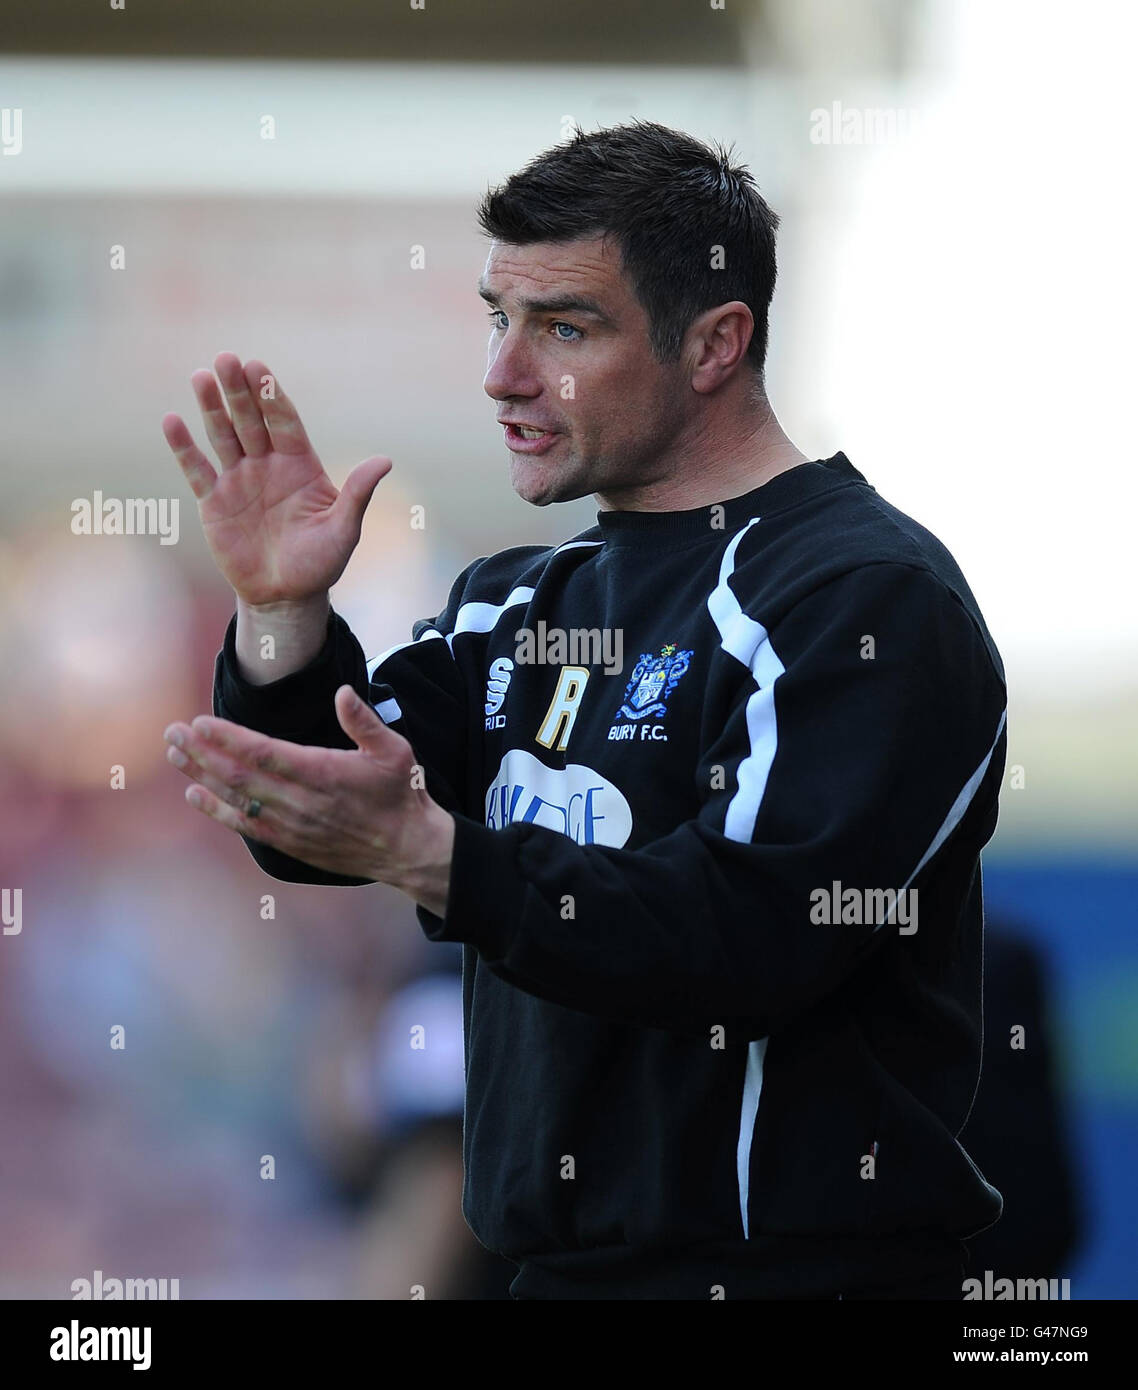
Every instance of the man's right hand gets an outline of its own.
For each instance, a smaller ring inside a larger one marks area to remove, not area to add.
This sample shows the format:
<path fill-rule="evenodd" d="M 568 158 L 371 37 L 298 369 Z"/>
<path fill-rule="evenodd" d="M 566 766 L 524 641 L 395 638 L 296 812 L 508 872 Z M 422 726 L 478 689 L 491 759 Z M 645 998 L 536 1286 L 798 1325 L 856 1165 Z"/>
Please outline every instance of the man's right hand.
<path fill-rule="evenodd" d="M 195 444 L 182 418 L 172 413 L 163 417 L 162 430 L 196 498 L 206 539 L 218 568 L 244 604 L 254 609 L 317 600 L 340 578 L 360 537 L 363 514 L 378 483 L 391 467 L 391 460 L 377 455 L 357 465 L 338 493 L 315 452 L 293 405 L 263 363 L 253 358 L 243 365 L 233 353 L 221 353 L 213 364 L 229 407 L 228 413 L 212 371 L 200 369 L 190 376 L 208 437 L 222 466 L 219 474 Z"/>

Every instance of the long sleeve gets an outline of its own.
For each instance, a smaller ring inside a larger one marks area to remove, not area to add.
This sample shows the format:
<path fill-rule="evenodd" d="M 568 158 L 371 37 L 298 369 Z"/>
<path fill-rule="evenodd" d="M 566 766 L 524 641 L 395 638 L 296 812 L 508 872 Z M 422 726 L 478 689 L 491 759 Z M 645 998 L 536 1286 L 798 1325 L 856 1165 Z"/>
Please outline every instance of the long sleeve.
<path fill-rule="evenodd" d="M 252 685 L 239 672 L 236 651 L 236 615 L 231 619 L 215 663 L 212 707 L 215 715 L 276 738 L 309 746 L 349 749 L 355 746 L 339 725 L 333 702 L 335 691 L 347 682 L 366 700 L 368 693 L 367 667 L 359 643 L 343 618 L 332 610 L 329 615 L 324 645 L 308 665 L 280 679 L 263 685 Z M 360 886 L 372 880 L 336 875 L 290 857 L 250 837 L 241 836 L 256 863 L 269 875 L 283 881 L 339 886 Z"/>
<path fill-rule="evenodd" d="M 851 570 L 798 601 L 768 633 L 740 600 L 738 611 L 718 616 L 725 660 L 737 663 L 738 684 L 725 704 L 722 731 L 701 750 L 694 774 L 701 802 L 698 814 L 661 838 L 633 850 L 582 844 L 548 827 L 520 821 L 495 830 L 458 816 L 446 918 L 419 911 L 428 938 L 470 943 L 494 975 L 530 994 L 586 1013 L 656 1027 L 695 1031 L 693 1020 L 743 1023 L 750 1037 L 764 1036 L 831 992 L 901 921 L 903 910 L 889 923 L 824 920 L 835 890 L 926 890 L 930 907 L 916 916 L 916 931 L 952 936 L 974 859 L 993 831 L 1005 749 L 1005 687 L 998 657 L 954 593 L 926 569 L 888 561 Z M 937 893 L 947 869 L 951 892 Z"/>
<path fill-rule="evenodd" d="M 334 707 L 335 691 L 347 683 L 377 711 L 386 724 L 409 740 L 422 767 L 427 792 L 447 810 L 456 809 L 464 775 L 466 718 L 462 680 L 446 639 L 433 635 L 452 631 L 468 569 L 455 582 L 446 608 L 435 618 L 419 620 L 413 625 L 413 639 L 368 662 L 358 640 L 342 616 L 331 611 L 323 647 L 307 666 L 279 680 L 260 686 L 249 683 L 239 672 L 236 653 L 236 615 L 231 620 L 215 664 L 212 711 L 218 716 L 277 738 L 305 745 L 351 750 L 355 745 L 341 728 Z M 242 836 L 253 858 L 265 872 L 282 881 L 334 886 L 361 886 L 374 880 L 334 874 L 285 855 L 258 841 Z"/>

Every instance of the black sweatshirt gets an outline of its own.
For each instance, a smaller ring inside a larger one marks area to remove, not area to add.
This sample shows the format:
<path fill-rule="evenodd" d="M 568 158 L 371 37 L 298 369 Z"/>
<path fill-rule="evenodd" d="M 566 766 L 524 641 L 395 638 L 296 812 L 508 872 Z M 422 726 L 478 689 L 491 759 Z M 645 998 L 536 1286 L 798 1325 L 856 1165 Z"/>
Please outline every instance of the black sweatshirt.
<path fill-rule="evenodd" d="M 323 651 L 304 669 L 261 688 L 238 676 L 233 620 L 216 664 L 215 713 L 296 743 L 351 748 L 334 715 L 333 691 L 348 682 L 413 746 L 430 794 L 456 817 L 446 919 L 417 909 L 428 939 L 463 943 L 466 1071 L 464 1216 L 481 1242 L 520 1265 L 513 1294 L 532 1298 L 696 1298 L 830 1295 L 959 1270 L 961 1240 L 996 1221 L 1003 1201 L 957 1142 L 977 1088 L 981 1054 L 982 848 L 994 832 L 1006 747 L 1002 661 L 958 566 L 937 538 L 881 498 L 843 454 L 796 467 L 745 495 L 687 512 L 599 512 L 598 524 L 558 547 L 523 545 L 475 561 L 456 579 L 443 612 L 413 625 L 413 638 L 368 661 L 344 620 L 332 612 Z M 247 838 L 254 859 L 277 879 L 328 884 L 362 883 L 301 864 Z"/>

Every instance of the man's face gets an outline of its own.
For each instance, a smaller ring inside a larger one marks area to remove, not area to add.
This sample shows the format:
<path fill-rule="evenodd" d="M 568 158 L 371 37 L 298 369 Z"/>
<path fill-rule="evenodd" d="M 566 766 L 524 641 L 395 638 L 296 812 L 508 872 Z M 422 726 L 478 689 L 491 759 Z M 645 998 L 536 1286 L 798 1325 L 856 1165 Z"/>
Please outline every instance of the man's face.
<path fill-rule="evenodd" d="M 622 494 L 670 474 L 666 452 L 684 425 L 691 395 L 681 362 L 661 364 L 652 353 L 647 315 L 622 275 L 618 243 L 594 237 L 567 242 L 546 242 L 523 246 L 493 241 L 479 290 L 492 308 L 485 391 L 499 403 L 498 415 L 511 456 L 511 483 L 522 499 L 539 506 L 598 493 L 602 506 L 620 507 Z M 543 431 L 539 438 L 526 439 L 517 424 Z"/>

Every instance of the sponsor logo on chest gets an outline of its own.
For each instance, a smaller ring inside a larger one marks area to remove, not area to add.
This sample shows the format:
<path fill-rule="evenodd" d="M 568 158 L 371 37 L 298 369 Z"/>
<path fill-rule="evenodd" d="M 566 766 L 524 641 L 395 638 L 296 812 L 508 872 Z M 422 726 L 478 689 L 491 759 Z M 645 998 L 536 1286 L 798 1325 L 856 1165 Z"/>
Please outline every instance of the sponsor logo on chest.
<path fill-rule="evenodd" d="M 600 844 L 618 848 L 627 842 L 633 825 L 631 806 L 618 787 L 594 769 L 580 764 L 568 764 L 562 769 L 549 768 L 526 750 L 510 749 L 502 758 L 497 774 L 487 790 L 485 800 L 485 824 L 495 830 L 516 822 L 530 823 L 556 830 L 580 844 Z"/>

